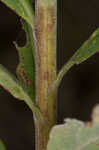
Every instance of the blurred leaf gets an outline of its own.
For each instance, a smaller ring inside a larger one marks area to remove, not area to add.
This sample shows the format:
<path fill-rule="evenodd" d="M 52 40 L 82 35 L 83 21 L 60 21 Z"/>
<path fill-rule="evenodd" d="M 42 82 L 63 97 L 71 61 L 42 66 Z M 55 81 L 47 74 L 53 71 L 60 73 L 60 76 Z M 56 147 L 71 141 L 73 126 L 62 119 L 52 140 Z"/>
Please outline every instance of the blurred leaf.
<path fill-rule="evenodd" d="M 35 71 L 34 56 L 34 49 L 33 36 L 31 27 L 30 27 L 25 21 L 23 25 L 24 27 L 24 31 L 25 29 L 27 41 L 25 46 L 24 47 L 20 47 L 16 44 L 15 44 L 18 51 L 19 56 L 19 60 L 20 60 L 19 64 L 17 68 L 17 75 L 19 79 L 21 84 L 25 90 L 26 90 L 28 94 L 31 98 L 33 100 L 35 100 Z"/>
<path fill-rule="evenodd" d="M 70 59 L 62 68 L 58 74 L 58 75 L 55 82 L 52 87 L 52 89 L 54 89 L 58 87 L 63 77 L 74 64 L 79 64 L 86 60 L 97 52 L 99 52 L 99 29 L 97 29 L 85 43 L 80 47 Z"/>
<path fill-rule="evenodd" d="M 62 125 L 57 125 L 54 127 L 53 128 L 50 134 L 50 138 L 48 143 L 47 150 L 99 150 L 99 124 L 95 123 L 91 126 L 86 126 L 83 122 L 73 119 L 66 119 L 66 123 Z"/>
<path fill-rule="evenodd" d="M 34 14 L 31 1 L 29 0 L 1 0 L 1 2 L 2 2 L 7 5 L 7 6 L 13 10 L 20 16 L 28 22 L 31 26 L 32 27 L 33 27 L 34 21 Z"/>
<path fill-rule="evenodd" d="M 6 150 L 6 148 L 3 142 L 0 140 L 0 150 Z"/>

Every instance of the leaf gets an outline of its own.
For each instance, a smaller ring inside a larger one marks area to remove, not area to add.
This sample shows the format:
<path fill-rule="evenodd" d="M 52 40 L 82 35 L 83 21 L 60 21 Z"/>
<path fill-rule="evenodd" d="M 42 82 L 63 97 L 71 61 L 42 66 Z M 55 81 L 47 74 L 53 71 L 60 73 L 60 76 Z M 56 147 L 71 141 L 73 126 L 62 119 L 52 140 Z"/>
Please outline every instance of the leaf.
<path fill-rule="evenodd" d="M 66 123 L 62 125 L 57 125 L 54 127 L 53 128 L 50 134 L 50 138 L 48 143 L 47 150 L 99 150 L 99 124 L 95 123 L 91 126 L 86 126 L 83 122 L 73 119 L 66 119 Z"/>
<path fill-rule="evenodd" d="M 34 14 L 31 1 L 29 0 L 1 0 L 1 2 L 2 2 L 7 5 L 7 6 L 13 10 L 20 16 L 28 22 L 31 26 L 32 28 L 34 25 Z"/>
<path fill-rule="evenodd" d="M 70 59 L 62 68 L 58 74 L 56 80 L 52 86 L 52 89 L 56 89 L 59 85 L 61 81 L 64 76 L 68 71 L 74 64 L 79 64 L 83 62 L 93 55 L 97 52 L 99 52 L 99 29 L 98 29 L 92 34 L 93 35 L 89 38 L 90 39 L 85 42 L 84 43 L 75 53 Z"/>
<path fill-rule="evenodd" d="M 99 52 L 99 29 L 97 29 L 87 41 L 81 46 L 73 56 L 70 61 L 72 61 L 76 64 L 82 63 L 82 62 L 86 60 L 97 52 Z"/>
<path fill-rule="evenodd" d="M 33 36 L 31 27 L 25 22 L 24 21 L 23 27 L 24 25 L 24 29 L 26 33 L 27 42 L 25 46 L 24 47 L 20 47 L 16 44 L 15 44 L 18 51 L 19 57 L 19 61 L 20 61 L 18 66 L 17 69 L 17 75 L 19 79 L 21 84 L 23 87 L 27 92 L 33 101 L 34 99 L 35 101 L 35 71 L 34 56 L 34 49 Z"/>
<path fill-rule="evenodd" d="M 0 140 L 0 150 L 6 150 L 6 148 L 3 142 Z"/>
<path fill-rule="evenodd" d="M 33 102 L 26 92 L 21 86 L 19 82 L 11 73 L 7 71 L 7 69 L 0 64 L 0 85 L 3 87 L 9 92 L 16 98 L 24 101 L 29 107 L 35 115 L 39 120 L 43 118 L 42 115 L 39 110 Z"/>

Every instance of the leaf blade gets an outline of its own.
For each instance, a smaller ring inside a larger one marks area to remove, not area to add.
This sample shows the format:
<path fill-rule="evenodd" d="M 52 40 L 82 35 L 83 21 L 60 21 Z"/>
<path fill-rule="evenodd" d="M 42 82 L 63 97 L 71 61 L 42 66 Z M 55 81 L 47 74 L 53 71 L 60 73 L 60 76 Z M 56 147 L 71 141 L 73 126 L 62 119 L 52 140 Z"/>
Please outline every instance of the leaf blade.
<path fill-rule="evenodd" d="M 1 0 L 1 2 L 2 2 L 7 6 L 13 10 L 20 16 L 28 22 L 31 26 L 32 27 L 34 28 L 34 13 L 32 8 L 32 4 L 30 0 Z"/>
<path fill-rule="evenodd" d="M 34 113 L 38 120 L 42 120 L 44 121 L 43 117 L 40 111 L 39 110 L 28 95 L 26 91 L 22 88 L 19 82 L 15 77 L 16 76 L 14 76 L 4 67 L 0 64 L 0 85 L 3 87 L 9 92 L 16 98 L 20 100 L 23 100 L 29 107 L 33 113 Z"/>
<path fill-rule="evenodd" d="M 73 56 L 71 59 L 71 62 L 72 60 L 75 64 L 79 64 L 86 60 L 97 52 L 99 52 L 99 29 L 97 29 L 86 42 L 83 43 L 83 44 L 77 51 Z"/>
<path fill-rule="evenodd" d="M 22 86 L 27 92 L 32 99 L 33 100 L 35 100 L 35 69 L 34 54 L 34 46 L 33 39 L 32 30 L 30 26 L 25 22 L 23 24 L 24 29 L 26 33 L 26 40 L 27 40 L 25 45 L 24 47 L 20 47 L 15 43 L 16 48 L 18 51 L 19 59 L 19 63 L 16 70 L 17 74 L 17 76 Z"/>
<path fill-rule="evenodd" d="M 86 42 L 84 42 L 82 46 L 78 49 L 70 59 L 62 68 L 58 74 L 56 79 L 53 85 L 52 86 L 51 90 L 49 91 L 54 90 L 57 88 L 58 88 L 59 85 L 61 81 L 64 76 L 69 70 L 73 65 L 78 64 L 79 64 L 85 61 L 96 53 L 99 52 L 99 29 L 97 29 Z"/>

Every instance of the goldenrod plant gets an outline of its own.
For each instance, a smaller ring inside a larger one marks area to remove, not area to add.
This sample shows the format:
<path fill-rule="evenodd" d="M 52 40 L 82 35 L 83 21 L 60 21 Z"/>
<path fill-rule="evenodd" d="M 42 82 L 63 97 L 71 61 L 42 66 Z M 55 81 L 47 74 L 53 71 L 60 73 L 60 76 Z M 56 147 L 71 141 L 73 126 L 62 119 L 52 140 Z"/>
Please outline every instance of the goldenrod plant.
<path fill-rule="evenodd" d="M 99 51 L 99 29 L 96 30 L 92 35 L 75 53 L 69 60 L 62 68 L 57 74 L 56 56 L 57 22 L 57 0 L 35 0 L 35 13 L 32 6 L 32 0 L 1 0 L 6 6 L 10 8 L 18 14 L 21 18 L 21 23 L 26 34 L 26 43 L 24 47 L 19 47 L 17 43 L 14 42 L 19 56 L 19 63 L 17 67 L 16 72 L 17 78 L 12 74 L 4 67 L 0 64 L 0 85 L 4 87 L 8 91 L 15 97 L 19 100 L 23 100 L 28 106 L 31 110 L 33 114 L 35 127 L 35 150 L 79 150 L 99 150 L 99 124 L 97 115 L 99 111 L 99 107 L 95 108 L 95 115 L 93 115 L 93 120 L 92 125 L 88 126 L 82 122 L 74 119 L 66 119 L 66 123 L 62 125 L 56 125 L 56 107 L 57 93 L 59 85 L 63 77 L 73 65 L 77 65 L 81 63 L 86 60 L 97 52 Z M 1 141 L 0 146 L 0 150 L 5 150 L 4 146 Z"/>

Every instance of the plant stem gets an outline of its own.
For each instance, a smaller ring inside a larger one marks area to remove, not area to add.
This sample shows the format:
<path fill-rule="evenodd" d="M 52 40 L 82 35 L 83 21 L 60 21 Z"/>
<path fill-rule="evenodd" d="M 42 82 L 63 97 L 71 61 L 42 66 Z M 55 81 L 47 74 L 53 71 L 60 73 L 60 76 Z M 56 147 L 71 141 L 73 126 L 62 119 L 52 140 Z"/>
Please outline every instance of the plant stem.
<path fill-rule="evenodd" d="M 36 73 L 36 104 L 39 108 L 44 117 L 47 121 L 46 123 L 39 122 L 36 118 L 35 123 L 35 127 L 36 145 L 36 150 L 46 150 L 46 148 L 49 136 L 49 133 L 52 127 L 52 126 L 56 124 L 56 90 L 55 90 L 51 93 L 49 93 L 49 89 L 55 80 L 56 78 L 56 0 L 37 0 L 36 5 L 36 9 L 35 28 L 35 44 L 36 48 L 35 53 Z"/>

